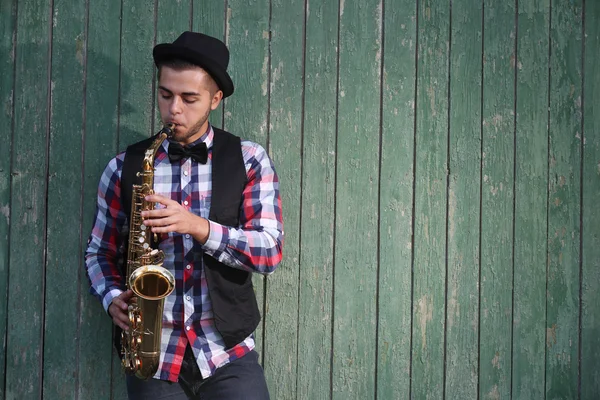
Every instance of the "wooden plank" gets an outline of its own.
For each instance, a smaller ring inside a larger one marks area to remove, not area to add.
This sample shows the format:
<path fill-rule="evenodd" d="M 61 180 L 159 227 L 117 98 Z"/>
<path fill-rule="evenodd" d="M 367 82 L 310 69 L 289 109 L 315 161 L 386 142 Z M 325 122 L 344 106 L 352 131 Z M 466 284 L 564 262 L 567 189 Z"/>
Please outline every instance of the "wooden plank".
<path fill-rule="evenodd" d="M 374 398 L 375 388 L 377 309 L 378 233 L 380 117 L 381 66 L 382 44 L 382 2 L 375 0 L 340 3 L 339 39 L 338 120 L 335 234 L 334 279 L 333 361 L 332 382 L 334 399 L 358 398 L 363 399 Z M 357 195 L 362 199 L 357 205 Z"/>
<path fill-rule="evenodd" d="M 226 24 L 226 39 L 230 52 L 230 64 L 228 70 L 235 87 L 235 92 L 232 97 L 228 98 L 224 106 L 225 113 L 224 120 L 225 129 L 243 139 L 251 140 L 268 149 L 268 106 L 269 70 L 269 12 L 270 8 L 268 0 L 229 0 L 228 4 Z M 264 305 L 265 277 L 255 274 L 253 281 L 256 297 L 263 320 L 255 332 L 256 350 L 262 354 L 262 347 L 263 325 L 266 317 Z"/>
<path fill-rule="evenodd" d="M 225 41 L 225 16 L 226 11 L 225 7 L 227 0 L 216 1 L 192 0 L 192 7 L 193 11 L 192 20 L 192 30 L 196 32 L 201 32 Z M 217 127 L 222 128 L 223 124 L 223 111 L 224 107 L 222 102 L 220 107 L 213 111 L 212 110 L 209 120 L 212 125 Z"/>
<path fill-rule="evenodd" d="M 118 127 L 120 36 L 120 21 L 121 9 L 108 2 L 93 2 L 89 3 L 88 32 L 86 52 L 86 86 L 85 109 L 84 169 L 82 241 L 82 252 L 87 246 L 87 239 L 91 231 L 96 203 L 97 188 L 100 176 L 107 162 L 115 155 L 117 148 Z M 89 280 L 82 266 L 80 279 L 81 283 L 79 353 L 78 367 L 79 371 L 78 393 L 80 399 L 109 399 L 111 383 L 111 357 L 114 353 L 112 342 L 112 321 L 103 309 L 99 301 L 89 294 Z M 129 75 L 123 75 L 123 85 L 128 86 Z"/>
<path fill-rule="evenodd" d="M 338 3 L 326 0 L 315 0 L 307 3 L 306 14 L 306 29 L 304 85 L 304 100 L 302 176 L 302 206 L 300 239 L 299 304 L 297 387 L 297 399 L 330 399 L 331 351 L 332 347 L 333 247 L 335 198 L 336 128 L 336 98 L 338 27 Z"/>
<path fill-rule="evenodd" d="M 8 304 L 8 322 L 5 381 L 6 379 L 5 398 L 23 400 L 40 398 L 42 373 L 40 361 L 43 349 L 44 261 L 46 210 L 47 137 L 48 133 L 49 42 L 51 2 L 43 0 L 25 0 L 18 3 L 16 58 L 13 150 L 11 193 L 11 208 Z"/>
<path fill-rule="evenodd" d="M 50 136 L 47 207 L 49 211 L 46 231 L 47 243 L 45 317 L 43 369 L 43 399 L 77 399 L 77 351 L 72 351 L 73 338 L 78 336 L 78 319 L 73 316 L 78 314 L 80 284 L 78 278 L 83 260 L 80 250 L 81 236 L 81 208 L 82 172 L 80 167 L 82 155 L 83 110 L 81 106 L 84 96 L 84 77 L 86 1 L 55 0 L 53 4 L 52 73 Z"/>
<path fill-rule="evenodd" d="M 446 242 L 448 122 L 449 2 L 437 2 L 426 0 L 418 4 L 418 42 L 416 124 L 415 216 L 413 286 L 412 387 L 411 397 L 416 398 L 442 398 L 444 385 L 444 367 L 445 285 L 446 272 L 445 257 Z"/>
<path fill-rule="evenodd" d="M 451 23 L 449 131 L 449 162 L 447 241 L 448 254 L 446 308 L 446 362 L 445 397 L 458 399 L 477 398 L 478 388 L 479 280 L 480 263 L 479 258 L 481 139 L 482 75 L 482 11 L 483 3 L 470 0 L 454 0 L 452 4 Z"/>
<path fill-rule="evenodd" d="M 153 131 L 152 117 L 153 103 L 153 84 L 155 77 L 155 71 L 152 53 L 155 31 L 154 21 L 155 15 L 154 3 L 146 0 L 122 0 L 121 56 L 120 65 L 121 82 L 120 89 L 119 128 L 118 146 L 119 150 L 124 150 L 128 145 L 152 135 Z"/>
<path fill-rule="evenodd" d="M 11 156 L 12 140 L 14 77 L 16 21 L 17 5 L 16 0 L 0 2 L 0 51 L 7 56 L 0 60 L 0 102 L 0 125 L 4 127 L 6 134 L 5 145 L 0 150 L 0 305 L 0 376 L 5 377 L 7 331 L 9 259 L 9 244 L 11 184 Z M 5 399 L 5 380 L 0 378 L 0 398 Z"/>
<path fill-rule="evenodd" d="M 515 199 L 514 280 L 513 355 L 512 396 L 524 399 L 543 398 L 545 391 L 546 289 L 548 165 L 548 80 L 549 0 L 534 2 L 518 2 L 517 73 Z"/>
<path fill-rule="evenodd" d="M 550 112 L 549 135 L 548 230 L 548 257 L 546 343 L 546 399 L 578 398 L 579 350 L 580 249 L 581 153 L 582 134 L 581 130 L 582 102 L 582 1 L 552 3 L 550 22 Z"/>
<path fill-rule="evenodd" d="M 153 111 L 155 70 L 152 55 L 152 50 L 154 46 L 155 26 L 155 3 L 144 0 L 122 0 L 121 27 L 120 84 L 118 139 L 118 149 L 122 151 L 130 144 L 151 136 L 154 132 L 154 126 L 152 117 Z M 114 358 L 119 356 L 113 351 L 111 387 L 112 399 L 124 396 L 125 390 L 125 375 Z"/>
<path fill-rule="evenodd" d="M 508 399 L 511 393 L 513 253 L 514 140 L 515 68 L 515 38 L 516 34 L 515 15 L 515 1 L 505 2 L 486 1 L 484 5 L 484 41 L 482 135 L 481 212 L 481 263 L 480 296 L 479 395 L 480 399 Z"/>
<path fill-rule="evenodd" d="M 304 0 L 273 0 L 271 6 L 271 70 L 269 120 L 271 154 L 279 177 L 285 225 L 285 256 L 277 272 L 270 276 L 266 288 L 266 304 L 264 344 L 264 366 L 271 397 L 277 399 L 296 399 L 298 324 L 298 300 L 300 217 L 301 181 L 302 112 L 303 88 L 303 41 L 298 39 L 304 35 Z"/>
<path fill-rule="evenodd" d="M 384 3 L 384 53 L 383 58 L 381 176 L 379 212 L 380 258 L 377 375 L 377 399 L 409 399 L 410 393 L 411 316 L 412 286 L 411 274 L 412 268 L 412 236 L 414 163 L 414 141 L 417 34 L 416 27 L 416 3 L 412 0 L 389 0 Z"/>
<path fill-rule="evenodd" d="M 156 19 L 156 44 L 163 43 L 171 43 L 185 31 L 190 30 L 191 16 L 191 0 L 180 0 L 175 2 L 171 0 L 157 0 Z M 158 106 L 156 99 L 157 89 L 152 92 L 153 99 L 154 113 L 154 125 L 150 132 L 156 133 L 163 126 Z M 153 73 L 158 71 L 154 66 Z M 152 75 L 156 78 L 156 72 Z M 157 86 L 155 81 L 154 88 Z"/>
<path fill-rule="evenodd" d="M 600 193 L 600 75 L 598 68 L 600 56 L 600 2 L 586 1 L 584 13 L 585 17 L 583 83 L 584 88 L 583 115 L 584 144 L 583 151 L 583 190 L 582 219 L 583 223 L 582 238 L 582 265 L 581 330 L 580 373 L 581 399 L 596 399 L 600 390 L 600 327 L 600 272 L 600 211 L 598 204 Z"/>

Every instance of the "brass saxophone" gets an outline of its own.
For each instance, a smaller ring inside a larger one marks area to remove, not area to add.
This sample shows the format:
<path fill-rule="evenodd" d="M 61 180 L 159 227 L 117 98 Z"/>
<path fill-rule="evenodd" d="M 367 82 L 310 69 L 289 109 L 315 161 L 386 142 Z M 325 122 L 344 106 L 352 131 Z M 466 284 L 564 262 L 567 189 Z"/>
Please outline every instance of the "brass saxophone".
<path fill-rule="evenodd" d="M 142 169 L 138 176 L 142 178 L 142 185 L 133 185 L 131 208 L 126 284 L 134 293 L 128 312 L 129 318 L 129 329 L 122 332 L 121 341 L 122 366 L 127 374 L 134 374 L 141 379 L 151 378 L 158 368 L 159 361 L 164 300 L 174 290 L 175 282 L 173 274 L 163 267 L 164 253 L 160 250 L 152 248 L 152 243 L 158 243 L 157 235 L 152 233 L 143 223 L 141 212 L 154 209 L 154 204 L 145 200 L 145 196 L 153 194 L 154 170 L 154 161 L 156 153 L 162 143 L 172 132 L 174 125 L 168 123 L 159 133 L 151 145 L 145 152 Z"/>

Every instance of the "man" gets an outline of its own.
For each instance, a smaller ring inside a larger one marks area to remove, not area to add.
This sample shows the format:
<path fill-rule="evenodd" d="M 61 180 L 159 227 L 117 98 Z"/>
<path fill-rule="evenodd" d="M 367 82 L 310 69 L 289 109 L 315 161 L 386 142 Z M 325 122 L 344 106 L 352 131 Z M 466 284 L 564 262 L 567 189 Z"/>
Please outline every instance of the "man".
<path fill-rule="evenodd" d="M 271 274 L 280 262 L 283 237 L 282 218 L 278 179 L 271 161 L 261 146 L 212 127 L 207 120 L 211 111 L 217 108 L 222 99 L 233 93 L 233 83 L 226 70 L 229 62 L 229 53 L 224 43 L 201 33 L 185 32 L 172 43 L 156 45 L 153 52 L 158 71 L 158 104 L 163 124 L 174 124 L 173 135 L 158 148 L 154 162 L 154 194 L 145 199 L 157 205 L 153 210 L 142 212 L 143 224 L 159 236 L 158 248 L 165 253 L 164 265 L 175 277 L 175 289 L 165 300 L 161 338 L 160 362 L 154 379 L 141 380 L 133 376 L 126 377 L 129 399 L 269 399 L 263 371 L 258 362 L 252 334 L 260 318 L 251 282 L 251 273 Z M 128 330 L 128 305 L 133 291 L 127 290 L 119 261 L 124 259 L 129 212 L 123 205 L 123 196 L 132 190 L 123 182 L 130 173 L 123 173 L 124 160 L 133 153 L 134 145 L 109 162 L 100 180 L 97 212 L 86 255 L 86 266 L 91 285 L 91 292 L 99 298 L 116 326 Z"/>

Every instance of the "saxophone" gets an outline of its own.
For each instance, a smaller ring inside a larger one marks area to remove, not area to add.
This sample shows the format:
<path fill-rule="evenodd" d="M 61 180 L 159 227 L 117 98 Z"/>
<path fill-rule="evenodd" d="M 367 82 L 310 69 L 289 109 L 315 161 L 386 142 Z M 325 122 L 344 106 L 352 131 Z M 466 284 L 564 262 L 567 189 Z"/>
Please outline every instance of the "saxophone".
<path fill-rule="evenodd" d="M 134 294 L 129 306 L 129 329 L 122 332 L 121 341 L 122 366 L 127 374 L 134 374 L 141 379 L 151 378 L 158 368 L 159 361 L 164 300 L 174 290 L 175 282 L 173 274 L 163 267 L 164 253 L 160 250 L 152 248 L 152 244 L 158 242 L 157 235 L 152 233 L 143 223 L 141 212 L 154 209 L 154 204 L 145 200 L 145 196 L 153 194 L 154 168 L 155 154 L 162 143 L 172 132 L 174 125 L 168 123 L 159 133 L 145 153 L 141 171 L 137 176 L 142 178 L 142 184 L 132 186 L 132 195 L 128 249 L 126 285 Z"/>

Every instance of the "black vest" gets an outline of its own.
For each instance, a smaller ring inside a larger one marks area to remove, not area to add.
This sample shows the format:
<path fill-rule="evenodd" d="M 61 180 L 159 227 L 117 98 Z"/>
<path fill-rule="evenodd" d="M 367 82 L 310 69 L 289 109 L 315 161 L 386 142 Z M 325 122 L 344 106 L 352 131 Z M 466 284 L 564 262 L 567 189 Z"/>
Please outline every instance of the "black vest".
<path fill-rule="evenodd" d="M 211 300 L 215 325 L 224 340 L 226 348 L 230 348 L 241 342 L 255 330 L 260 320 L 260 314 L 253 289 L 251 273 L 224 265 L 211 256 L 203 254 L 206 279 Z M 239 223 L 239 215 L 243 191 L 247 183 L 247 177 L 241 149 L 240 138 L 220 129 L 213 127 L 214 135 L 212 150 L 212 193 L 209 220 L 230 227 L 237 227 Z M 126 150 L 121 179 L 121 200 L 128 217 L 131 209 L 132 184 L 137 182 L 136 173 L 141 170 L 145 150 L 150 146 L 154 137 L 130 145 Z"/>

